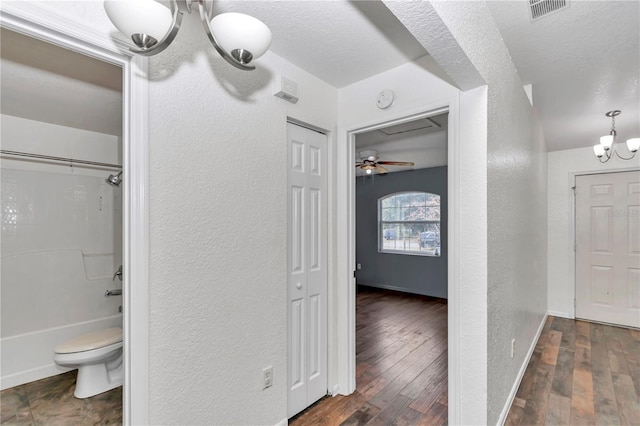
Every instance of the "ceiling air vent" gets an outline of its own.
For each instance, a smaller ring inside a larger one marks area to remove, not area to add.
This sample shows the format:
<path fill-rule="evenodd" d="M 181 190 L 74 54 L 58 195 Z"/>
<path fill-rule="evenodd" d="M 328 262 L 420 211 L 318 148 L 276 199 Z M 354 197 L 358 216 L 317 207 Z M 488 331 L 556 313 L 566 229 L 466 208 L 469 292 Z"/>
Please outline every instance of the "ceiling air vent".
<path fill-rule="evenodd" d="M 568 7 L 568 0 L 529 0 L 530 6 L 531 16 L 532 20 L 536 20 L 557 11 Z"/>
<path fill-rule="evenodd" d="M 387 136 L 388 136 L 420 130 L 426 129 L 433 128 L 437 129 L 442 127 L 438 123 L 433 120 L 429 118 L 424 118 L 397 125 L 387 127 L 378 130 Z"/>

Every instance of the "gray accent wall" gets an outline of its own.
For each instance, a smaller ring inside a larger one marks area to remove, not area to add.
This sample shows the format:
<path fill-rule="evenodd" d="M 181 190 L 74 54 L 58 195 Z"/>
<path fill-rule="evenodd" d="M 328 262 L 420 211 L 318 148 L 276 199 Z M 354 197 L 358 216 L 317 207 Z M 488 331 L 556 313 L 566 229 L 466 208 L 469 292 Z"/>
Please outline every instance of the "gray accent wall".
<path fill-rule="evenodd" d="M 447 298 L 447 166 L 398 172 L 381 175 L 358 177 L 356 181 L 356 262 L 362 265 L 362 269 L 356 271 L 356 284 L 389 289 L 442 298 Z M 378 199 L 389 194 L 406 191 L 419 191 L 441 195 L 441 257 L 384 253 L 378 253 Z"/>

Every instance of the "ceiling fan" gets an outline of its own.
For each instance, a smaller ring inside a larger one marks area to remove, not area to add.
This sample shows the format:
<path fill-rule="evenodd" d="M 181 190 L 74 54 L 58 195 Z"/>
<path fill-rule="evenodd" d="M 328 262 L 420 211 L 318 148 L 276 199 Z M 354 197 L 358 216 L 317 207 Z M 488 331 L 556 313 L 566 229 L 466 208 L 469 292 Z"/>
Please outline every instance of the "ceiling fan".
<path fill-rule="evenodd" d="M 388 172 L 388 169 L 387 169 L 381 165 L 390 166 L 399 166 L 412 167 L 416 164 L 413 162 L 387 161 L 379 161 L 377 151 L 371 150 L 360 152 L 360 157 L 361 161 L 356 163 L 355 166 L 365 171 L 366 174 L 371 174 L 375 170 L 380 174 L 384 174 Z"/>

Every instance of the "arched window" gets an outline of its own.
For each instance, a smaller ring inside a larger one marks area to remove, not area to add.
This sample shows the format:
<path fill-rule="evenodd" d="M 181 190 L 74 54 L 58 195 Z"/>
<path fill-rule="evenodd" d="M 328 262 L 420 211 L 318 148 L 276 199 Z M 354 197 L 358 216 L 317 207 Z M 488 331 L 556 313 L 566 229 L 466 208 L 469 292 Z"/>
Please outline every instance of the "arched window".
<path fill-rule="evenodd" d="M 434 256 L 440 256 L 440 195 L 423 192 L 402 192 L 388 195 L 378 200 L 378 231 L 379 251 L 389 253 Z"/>

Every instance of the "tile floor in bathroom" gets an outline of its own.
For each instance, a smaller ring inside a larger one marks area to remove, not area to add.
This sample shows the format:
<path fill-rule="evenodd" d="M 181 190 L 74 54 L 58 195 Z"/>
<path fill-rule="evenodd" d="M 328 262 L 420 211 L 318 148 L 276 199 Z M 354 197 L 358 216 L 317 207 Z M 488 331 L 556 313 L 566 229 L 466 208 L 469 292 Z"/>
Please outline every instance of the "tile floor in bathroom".
<path fill-rule="evenodd" d="M 115 425 L 122 424 L 122 386 L 107 392 L 85 399 L 78 399 L 73 396 L 75 385 L 77 369 L 69 372 L 11 388 L 0 392 L 0 403 L 1 411 L 0 424 L 7 425 L 45 425 L 49 426 L 88 425 Z"/>

